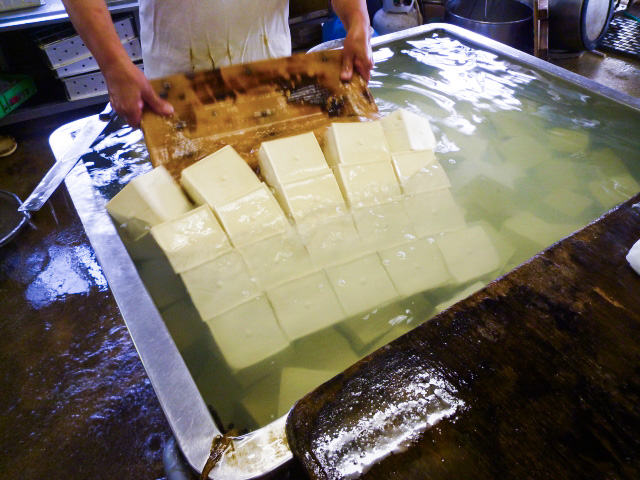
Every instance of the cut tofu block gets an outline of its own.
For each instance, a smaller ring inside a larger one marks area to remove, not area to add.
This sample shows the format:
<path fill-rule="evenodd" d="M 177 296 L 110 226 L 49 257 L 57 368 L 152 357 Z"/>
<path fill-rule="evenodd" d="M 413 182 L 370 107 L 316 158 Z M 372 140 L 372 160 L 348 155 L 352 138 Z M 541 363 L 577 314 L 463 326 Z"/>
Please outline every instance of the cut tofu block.
<path fill-rule="evenodd" d="M 237 247 L 248 267 L 251 274 L 256 280 L 260 288 L 267 289 L 308 273 L 313 270 L 311 259 L 298 235 L 292 231 L 282 234 L 277 234 L 254 243 Z"/>
<path fill-rule="evenodd" d="M 640 191 L 640 185 L 630 176 L 617 176 L 589 182 L 587 186 L 592 195 L 605 207 L 610 208 L 624 202 L 636 194 Z"/>
<path fill-rule="evenodd" d="M 327 132 L 324 150 L 325 158 L 330 166 L 361 164 L 369 162 L 390 161 L 390 156 L 382 125 L 379 121 L 364 121 L 366 122 L 332 123 Z"/>
<path fill-rule="evenodd" d="M 284 185 L 280 184 L 274 186 L 276 197 L 283 210 L 296 222 L 301 222 L 311 215 L 317 218 L 324 215 L 335 215 L 346 209 L 345 202 L 335 177 L 329 168 L 305 179 Z"/>
<path fill-rule="evenodd" d="M 506 179 L 495 176 L 484 170 L 456 190 L 456 197 L 468 210 L 471 214 L 475 214 L 481 218 L 497 218 L 500 220 L 514 212 L 515 206 L 516 189 L 510 186 L 511 181 Z"/>
<path fill-rule="evenodd" d="M 214 209 L 233 245 L 238 246 L 256 242 L 262 239 L 278 233 L 284 233 L 289 229 L 289 224 L 277 201 L 266 185 L 262 184 L 257 189 L 231 202 L 221 205 Z"/>
<path fill-rule="evenodd" d="M 570 130 L 568 129 L 556 128 L 549 131 L 549 143 L 552 148 L 557 151 L 567 153 L 576 153 L 583 152 L 589 147 L 589 137 L 587 131 Z"/>
<path fill-rule="evenodd" d="M 441 164 L 436 160 L 435 155 L 432 150 L 423 150 L 425 151 L 405 152 L 401 152 L 392 154 L 393 165 L 403 193 L 408 195 L 431 191 L 451 187 L 449 179 Z"/>
<path fill-rule="evenodd" d="M 209 206 L 204 205 L 152 228 L 151 233 L 159 246 L 164 252 L 175 272 L 179 273 L 207 262 L 224 253 L 229 252 L 232 248 L 228 238 Z"/>
<path fill-rule="evenodd" d="M 419 194 L 404 198 L 404 206 L 407 213 L 414 226 L 416 232 L 419 237 L 432 236 L 441 233 L 455 231 L 465 227 L 465 222 L 461 211 L 448 189 L 441 190 Z"/>
<path fill-rule="evenodd" d="M 124 188 L 107 203 L 106 208 L 122 234 L 134 242 L 147 233 L 151 227 L 176 217 L 190 210 L 192 206 L 178 185 L 164 167 L 160 166 L 148 172 L 131 180 Z"/>
<path fill-rule="evenodd" d="M 341 371 L 355 363 L 359 360 L 359 356 L 354 352 L 346 338 L 333 328 L 329 328 L 303 338 L 298 341 L 294 346 L 291 363 L 291 366 L 302 368 L 315 369 L 326 369 L 334 371 Z"/>
<path fill-rule="evenodd" d="M 476 279 L 494 271 L 500 267 L 500 260 L 496 250 L 485 230 L 481 226 L 477 225 L 436 237 L 436 243 L 442 254 L 446 265 L 454 280 L 461 284 Z"/>
<path fill-rule="evenodd" d="M 544 186 L 550 189 L 558 189 L 563 188 L 573 190 L 580 188 L 580 181 L 579 176 L 581 171 L 586 167 L 583 163 L 574 161 L 566 158 L 554 159 L 548 160 L 537 165 L 531 171 L 535 180 Z"/>
<path fill-rule="evenodd" d="M 316 222 L 306 222 L 298 225 L 298 230 L 305 246 L 311 257 L 314 264 L 318 267 L 336 264 L 356 257 L 362 254 L 364 246 L 360 237 L 357 232 L 351 214 L 342 214 L 334 217 L 321 218 Z"/>
<path fill-rule="evenodd" d="M 444 285 L 449 282 L 451 278 L 440 252 L 433 239 L 429 238 L 423 238 L 403 245 L 378 252 L 382 264 L 389 275 L 397 291 L 404 297 L 408 297 L 417 293 Z"/>
<path fill-rule="evenodd" d="M 174 273 L 172 268 L 166 258 L 160 258 L 141 262 L 136 266 L 141 279 L 159 311 L 182 299 L 187 297 L 187 292 L 180 276 Z"/>
<path fill-rule="evenodd" d="M 539 117 L 530 114 L 530 113 L 517 110 L 496 111 L 490 115 L 490 120 L 493 125 L 499 134 L 504 137 L 513 137 L 527 135 L 546 141 L 547 136 L 543 128 L 544 121 Z"/>
<path fill-rule="evenodd" d="M 373 205 L 387 202 L 401 195 L 401 191 L 393 168 L 390 161 L 383 161 L 360 164 L 339 165 L 334 171 L 337 180 L 344 197 L 351 208 Z"/>
<path fill-rule="evenodd" d="M 240 254 L 234 250 L 213 260 L 180 274 L 194 304 L 202 318 L 206 321 L 219 315 L 256 296 L 260 293 L 255 281 L 250 274 Z"/>
<path fill-rule="evenodd" d="M 497 146 L 497 150 L 502 157 L 504 161 L 519 165 L 523 169 L 527 169 L 532 167 L 551 158 L 551 153 L 547 146 L 538 139 L 528 136 L 519 136 L 508 139 Z"/>
<path fill-rule="evenodd" d="M 299 368 L 284 368 L 281 375 L 280 392 L 278 406 L 278 416 L 287 414 L 294 404 L 305 395 L 313 390 L 339 373 L 341 371 L 323 370 L 314 370 Z"/>
<path fill-rule="evenodd" d="M 174 303 L 161 311 L 161 315 L 178 349 L 181 353 L 189 347 L 197 343 L 202 333 L 206 327 L 191 300 L 187 297 Z"/>
<path fill-rule="evenodd" d="M 380 306 L 388 303 L 400 297 L 392 282 L 381 263 L 377 254 L 373 253 L 345 263 L 326 268 L 327 276 L 347 317 L 368 312 Z"/>
<path fill-rule="evenodd" d="M 479 221 L 471 224 L 468 226 L 481 226 L 487 234 L 498 254 L 500 261 L 500 265 L 505 267 L 514 256 L 516 252 L 515 246 L 494 228 L 489 222 L 483 221 Z"/>
<path fill-rule="evenodd" d="M 587 209 L 593 205 L 593 201 L 589 198 L 583 195 L 581 195 L 570 190 L 561 188 L 555 190 L 543 198 L 542 202 L 553 209 L 567 216 L 574 217 L 578 217 L 584 213 Z"/>
<path fill-rule="evenodd" d="M 627 254 L 626 259 L 629 263 L 632 268 L 640 275 L 640 239 L 632 247 Z"/>
<path fill-rule="evenodd" d="M 392 329 L 398 318 L 402 318 L 404 313 L 400 306 L 395 302 L 384 307 L 373 309 L 365 314 L 352 317 L 345 320 L 336 327 L 347 338 L 355 351 L 362 355 L 365 351 L 369 350 L 372 344 Z"/>
<path fill-rule="evenodd" d="M 513 243 L 524 255 L 529 256 L 537 253 L 570 234 L 581 227 L 581 225 L 561 224 L 550 223 L 526 211 L 521 211 L 504 221 L 501 233 Z"/>
<path fill-rule="evenodd" d="M 374 206 L 359 208 L 352 211 L 355 226 L 366 248 L 372 251 L 375 251 L 405 243 L 416 238 L 416 233 L 412 223 L 404 207 L 404 202 L 400 201 L 396 201 Z"/>
<path fill-rule="evenodd" d="M 288 339 L 292 341 L 331 326 L 338 322 L 344 317 L 344 313 L 324 271 L 315 272 L 268 290 L 267 296 L 276 314 L 280 326 Z"/>
<path fill-rule="evenodd" d="M 146 233 L 134 240 L 132 240 L 127 232 L 122 227 L 117 227 L 118 234 L 131 258 L 136 262 L 164 258 L 166 257 L 163 251 L 159 246 L 151 234 L 150 230 L 146 230 Z"/>
<path fill-rule="evenodd" d="M 617 176 L 626 176 L 630 175 L 629 171 L 625 163 L 609 148 L 603 148 L 601 149 L 594 149 L 589 152 L 588 158 L 600 171 L 603 175 L 608 177 Z"/>
<path fill-rule="evenodd" d="M 413 150 L 434 150 L 436 141 L 429 123 L 428 119 L 404 109 L 398 109 L 380 120 L 390 152 L 401 152 Z"/>
<path fill-rule="evenodd" d="M 254 423 L 254 427 L 260 427 L 268 424 L 277 419 L 277 414 L 280 384 L 279 378 L 275 378 L 275 373 L 257 382 L 251 386 L 246 394 L 242 397 L 241 404 L 245 412 L 251 419 Z"/>
<path fill-rule="evenodd" d="M 183 187 L 197 205 L 209 204 L 214 210 L 220 206 L 256 190 L 261 184 L 259 179 L 241 156 L 230 146 L 226 146 L 183 170 L 180 181 Z"/>
<path fill-rule="evenodd" d="M 226 362 L 232 370 L 241 370 L 263 361 L 284 350 L 289 344 L 279 326 L 273 311 L 266 297 L 262 296 L 251 299 L 217 316 L 206 321 L 208 327 Z"/>
<path fill-rule="evenodd" d="M 258 160 L 261 175 L 269 185 L 274 186 L 279 184 L 284 185 L 321 173 L 329 168 L 315 136 L 312 132 L 302 134 L 261 143 L 258 153 Z"/>
<path fill-rule="evenodd" d="M 440 313 L 453 305 L 458 302 L 466 298 L 479 290 L 485 286 L 485 284 L 481 282 L 475 282 L 458 293 L 448 300 L 441 303 L 436 306 L 435 309 L 437 313 Z"/>

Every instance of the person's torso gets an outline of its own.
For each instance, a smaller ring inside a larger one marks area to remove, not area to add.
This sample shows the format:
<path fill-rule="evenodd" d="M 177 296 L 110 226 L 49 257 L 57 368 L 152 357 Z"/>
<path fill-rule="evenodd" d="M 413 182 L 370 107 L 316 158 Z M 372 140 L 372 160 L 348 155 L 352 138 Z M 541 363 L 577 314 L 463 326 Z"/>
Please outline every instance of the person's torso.
<path fill-rule="evenodd" d="M 227 65 L 291 55 L 291 44 L 288 23 L 289 0 L 140 0 L 141 39 L 145 73 L 150 79 L 177 73 L 211 69 Z"/>

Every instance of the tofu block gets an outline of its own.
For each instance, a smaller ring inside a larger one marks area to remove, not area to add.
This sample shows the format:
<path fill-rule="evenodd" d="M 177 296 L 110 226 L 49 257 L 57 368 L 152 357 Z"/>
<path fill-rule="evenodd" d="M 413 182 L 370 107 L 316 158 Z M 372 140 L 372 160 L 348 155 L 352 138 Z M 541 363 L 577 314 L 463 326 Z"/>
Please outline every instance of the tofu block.
<path fill-rule="evenodd" d="M 614 151 L 609 148 L 604 148 L 600 149 L 595 149 L 590 151 L 588 157 L 590 162 L 597 166 L 602 175 L 609 177 L 616 176 L 626 176 L 630 175 L 629 171 L 625 163 L 618 157 Z"/>
<path fill-rule="evenodd" d="M 400 306 L 395 302 L 385 306 L 371 310 L 365 314 L 352 317 L 346 319 L 336 327 L 347 338 L 355 351 L 361 355 L 370 349 L 371 345 L 377 341 L 393 328 L 395 320 L 402 316 L 403 312 Z"/>
<path fill-rule="evenodd" d="M 335 371 L 341 371 L 345 369 L 358 361 L 359 357 L 353 350 L 345 337 L 333 328 L 329 328 L 303 338 L 298 341 L 294 346 L 292 358 L 290 366 L 318 370 L 325 369 Z"/>
<path fill-rule="evenodd" d="M 366 122 L 332 123 L 327 132 L 324 149 L 324 155 L 329 165 L 335 167 L 339 165 L 351 165 L 371 162 L 390 161 L 389 149 L 386 143 L 383 127 L 379 121 L 364 121 Z"/>
<path fill-rule="evenodd" d="M 381 262 L 392 281 L 397 291 L 404 297 L 408 297 L 417 293 L 444 285 L 451 280 L 451 276 L 445 265 L 443 258 L 433 239 L 429 238 L 422 238 L 403 245 L 378 252 Z"/>
<path fill-rule="evenodd" d="M 638 240 L 631 248 L 627 254 L 626 259 L 632 268 L 640 275 L 640 240 Z"/>
<path fill-rule="evenodd" d="M 380 120 L 390 152 L 400 152 L 422 150 L 433 150 L 437 144 L 429 122 L 426 118 L 404 109 L 398 109 Z"/>
<path fill-rule="evenodd" d="M 266 185 L 260 184 L 257 189 L 231 202 L 221 205 L 214 209 L 233 245 L 238 246 L 255 242 L 275 234 L 284 233 L 288 230 L 289 224 L 277 201 Z"/>
<path fill-rule="evenodd" d="M 381 263 L 377 254 L 373 253 L 345 263 L 325 268 L 328 278 L 347 317 L 368 312 L 380 306 L 397 299 L 399 296 L 392 282 Z"/>
<path fill-rule="evenodd" d="M 486 285 L 482 282 L 475 282 L 464 289 L 455 295 L 451 298 L 439 304 L 434 308 L 438 314 L 447 309 L 456 303 L 466 298 L 479 290 Z"/>
<path fill-rule="evenodd" d="M 246 414 L 248 414 L 253 422 L 255 427 L 259 428 L 277 419 L 277 414 L 280 385 L 280 379 L 273 374 L 257 382 L 251 386 L 246 394 L 242 397 L 241 404 Z"/>
<path fill-rule="evenodd" d="M 436 243 L 442 254 L 447 268 L 456 282 L 462 284 L 478 278 L 497 270 L 500 266 L 500 260 L 497 252 L 488 235 L 481 226 L 475 225 L 455 232 L 451 232 L 435 238 Z"/>
<path fill-rule="evenodd" d="M 352 212 L 356 228 L 366 248 L 372 251 L 380 250 L 402 244 L 415 239 L 416 233 L 412 223 L 404 207 L 404 202 L 397 201 L 374 206 L 355 209 Z"/>
<path fill-rule="evenodd" d="M 527 169 L 535 166 L 542 162 L 547 161 L 551 158 L 551 153 L 547 146 L 538 139 L 528 136 L 518 136 L 506 140 L 496 147 L 504 161 L 516 164 L 523 169 Z"/>
<path fill-rule="evenodd" d="M 344 313 L 324 271 L 318 271 L 268 290 L 267 296 L 276 314 L 280 326 L 288 339 L 292 341 L 331 326 L 338 322 L 344 317 Z"/>
<path fill-rule="evenodd" d="M 393 167 L 388 160 L 383 161 L 360 164 L 339 165 L 334 171 L 337 180 L 344 197 L 351 208 L 373 205 L 387 202 L 402 195 Z"/>
<path fill-rule="evenodd" d="M 230 146 L 226 146 L 183 170 L 180 181 L 184 189 L 195 203 L 199 205 L 209 204 L 215 210 L 220 206 L 254 191 L 260 187 L 261 182 L 243 158 Z"/>
<path fill-rule="evenodd" d="M 301 180 L 310 176 L 318 174 L 328 169 L 328 165 L 315 136 L 311 131 L 299 135 L 263 142 L 258 150 L 258 161 L 260 168 L 260 174 L 270 186 L 283 185 Z"/>
<path fill-rule="evenodd" d="M 203 264 L 232 249 L 229 239 L 211 210 L 206 204 L 182 215 L 152 228 L 151 233 L 158 244 L 165 254 L 175 272 L 180 273 Z"/>
<path fill-rule="evenodd" d="M 499 257 L 501 266 L 503 267 L 508 264 L 510 260 L 514 257 L 516 250 L 515 246 L 493 227 L 489 222 L 482 220 L 471 224 L 468 226 L 474 226 L 478 225 L 482 227 L 487 234 L 491 242 L 494 246 Z"/>
<path fill-rule="evenodd" d="M 517 110 L 505 110 L 491 113 L 490 120 L 498 134 L 504 137 L 514 137 L 528 135 L 533 137 L 542 141 L 547 141 L 547 136 L 543 128 L 543 120 L 539 117 L 530 114 L 530 113 Z"/>
<path fill-rule="evenodd" d="M 280 391 L 278 405 L 278 416 L 285 415 L 297 401 L 310 392 L 339 373 L 341 371 L 323 370 L 313 370 L 301 368 L 283 368 L 281 376 Z"/>
<path fill-rule="evenodd" d="M 286 233 L 274 235 L 251 244 L 241 246 L 237 249 L 247 265 L 251 274 L 256 280 L 260 288 L 267 289 L 301 276 L 313 270 L 311 259 L 298 235 L 291 230 Z"/>
<path fill-rule="evenodd" d="M 148 229 L 145 229 L 146 233 L 134 240 L 131 239 L 125 229 L 120 226 L 116 228 L 120 237 L 131 258 L 136 262 L 138 262 L 155 259 L 165 258 L 165 255 L 161 248 L 160 248 Z"/>
<path fill-rule="evenodd" d="M 333 217 L 322 218 L 315 222 L 306 222 L 298 225 L 298 231 L 307 250 L 316 266 L 321 267 L 338 263 L 351 259 L 361 255 L 365 247 L 354 225 L 353 219 L 350 214 L 343 214 Z"/>
<path fill-rule="evenodd" d="M 132 241 L 138 240 L 149 231 L 151 227 L 176 217 L 190 210 L 192 206 L 178 185 L 164 167 L 160 166 L 144 174 L 134 178 L 116 195 L 107 203 L 106 208 L 122 234 Z"/>
<path fill-rule="evenodd" d="M 275 186 L 276 197 L 284 212 L 296 222 L 301 222 L 311 215 L 317 218 L 324 215 L 335 215 L 346 209 L 345 202 L 335 177 L 330 169 L 326 169 L 303 180 L 287 184 L 280 184 Z"/>
<path fill-rule="evenodd" d="M 593 205 L 593 201 L 589 198 L 567 189 L 560 188 L 553 191 L 542 199 L 542 202 L 546 205 L 554 209 L 567 216 L 574 217 L 578 217 L 584 213 L 584 211 Z"/>
<path fill-rule="evenodd" d="M 208 262 L 180 274 L 195 306 L 203 320 L 207 321 L 259 295 L 260 291 L 245 265 L 241 255 L 236 251 L 232 251 Z"/>
<path fill-rule="evenodd" d="M 559 128 L 550 129 L 549 136 L 549 143 L 552 148 L 557 151 L 567 153 L 576 153 L 583 152 L 589 147 L 589 136 L 586 130 L 582 131 Z"/>
<path fill-rule="evenodd" d="M 191 346 L 197 343 L 203 331 L 206 327 L 190 299 L 187 297 L 174 303 L 160 312 L 165 324 L 171 335 L 178 349 L 181 353 Z"/>
<path fill-rule="evenodd" d="M 432 150 L 423 150 L 425 151 L 405 152 L 401 152 L 392 154 L 393 165 L 403 193 L 409 195 L 452 187 L 449 179 L 441 164 L 436 159 L 435 155 Z"/>
<path fill-rule="evenodd" d="M 221 314 L 206 321 L 208 327 L 226 362 L 233 371 L 241 370 L 265 360 L 284 350 L 289 344 L 279 326 L 273 311 L 266 297 L 260 296 L 251 299 Z"/>
<path fill-rule="evenodd" d="M 492 218 L 501 220 L 515 211 L 515 205 L 516 189 L 510 186 L 510 182 L 486 173 L 479 173 L 478 175 L 456 190 L 456 197 L 462 205 L 466 207 L 470 213 L 475 214 L 481 218 Z"/>
<path fill-rule="evenodd" d="M 180 276 L 174 273 L 172 268 L 166 258 L 159 258 L 140 262 L 137 266 L 138 273 L 148 292 L 159 310 L 161 310 L 188 296 Z"/>
<path fill-rule="evenodd" d="M 550 223 L 526 211 L 521 211 L 504 221 L 501 233 L 513 243 L 524 255 L 529 256 L 537 253 L 570 234 L 581 227 L 581 225 L 561 224 Z"/>
<path fill-rule="evenodd" d="M 456 231 L 465 227 L 465 222 L 460 208 L 454 200 L 448 188 L 441 190 L 419 194 L 404 198 L 404 207 L 419 237 L 432 236 L 440 233 Z"/>
<path fill-rule="evenodd" d="M 575 190 L 580 188 L 580 181 L 579 176 L 581 169 L 585 168 L 585 164 L 565 158 L 560 159 L 550 159 L 535 166 L 531 171 L 535 180 L 542 185 L 550 189 L 563 189 Z"/>
<path fill-rule="evenodd" d="M 616 176 L 589 182 L 587 186 L 592 195 L 597 199 L 600 204 L 606 208 L 610 208 L 624 202 L 629 199 L 640 191 L 640 187 L 636 181 L 630 176 Z"/>

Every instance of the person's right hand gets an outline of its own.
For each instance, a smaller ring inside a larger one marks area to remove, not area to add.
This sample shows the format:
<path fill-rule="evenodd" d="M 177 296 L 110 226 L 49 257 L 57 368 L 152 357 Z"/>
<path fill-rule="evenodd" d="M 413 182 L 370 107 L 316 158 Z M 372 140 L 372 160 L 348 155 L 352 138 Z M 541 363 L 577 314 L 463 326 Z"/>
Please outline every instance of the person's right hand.
<path fill-rule="evenodd" d="M 129 125 L 134 128 L 139 127 L 143 108 L 145 104 L 155 112 L 162 115 L 173 115 L 173 106 L 168 102 L 160 98 L 153 89 L 150 83 L 141 70 L 129 61 L 124 63 L 110 66 L 108 69 L 104 69 L 105 79 L 107 84 L 111 105 L 118 115 L 124 117 Z"/>

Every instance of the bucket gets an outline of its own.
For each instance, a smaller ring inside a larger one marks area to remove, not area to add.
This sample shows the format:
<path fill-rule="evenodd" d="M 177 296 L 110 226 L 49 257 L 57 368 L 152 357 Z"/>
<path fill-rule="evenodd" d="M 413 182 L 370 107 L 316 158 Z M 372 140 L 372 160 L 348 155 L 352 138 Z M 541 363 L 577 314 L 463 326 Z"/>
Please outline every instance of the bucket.
<path fill-rule="evenodd" d="M 488 37 L 518 49 L 529 53 L 533 51 L 533 10 L 530 6 L 515 0 L 448 0 L 445 5 L 445 12 L 444 21 L 467 29 Z"/>

